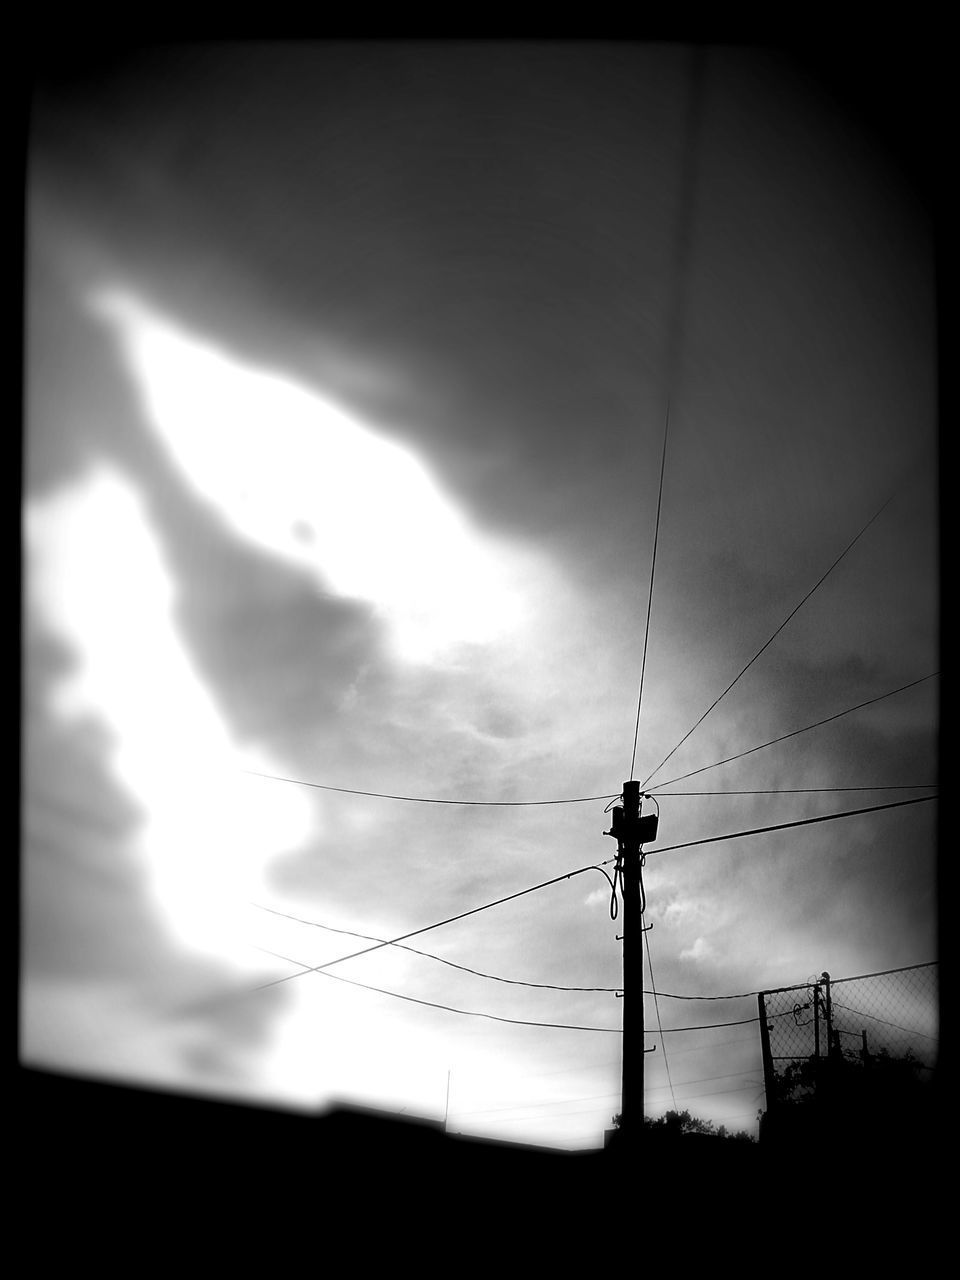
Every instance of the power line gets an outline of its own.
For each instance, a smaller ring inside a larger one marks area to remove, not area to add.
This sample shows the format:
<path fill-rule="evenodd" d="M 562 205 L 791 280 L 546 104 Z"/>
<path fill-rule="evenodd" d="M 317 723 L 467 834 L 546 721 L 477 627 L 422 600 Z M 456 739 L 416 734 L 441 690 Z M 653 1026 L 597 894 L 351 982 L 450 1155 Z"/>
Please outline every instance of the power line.
<path fill-rule="evenodd" d="M 854 1009 L 834 1000 L 833 1006 L 854 1014 L 859 1017 L 864 1017 L 911 1035 L 916 1035 L 938 1043 L 939 1037 L 914 1029 L 907 1028 L 862 1010 Z"/>
<path fill-rule="evenodd" d="M 512 985 L 574 993 L 596 993 L 611 994 L 623 989 L 619 986 L 584 986 L 543 983 L 508 978 L 478 970 L 425 951 L 363 933 L 332 926 L 260 904 L 254 903 L 257 908 L 274 915 L 326 931 L 395 946 L 400 949 L 422 957 L 431 959 L 478 977 Z M 726 1001 L 756 997 L 760 989 L 749 992 L 707 996 L 671 993 L 644 988 L 643 994 L 684 1001 Z"/>
<path fill-rule="evenodd" d="M 908 966 L 903 966 L 893 969 L 865 974 L 834 980 L 834 985 L 852 981 L 859 981 L 868 978 L 891 975 L 920 969 L 938 966 L 939 961 L 930 961 Z M 801 985 L 811 986 L 809 982 Z"/>
<path fill-rule="evenodd" d="M 622 1028 L 609 1028 L 518 1019 L 482 1012 L 466 1010 L 436 1002 L 428 1001 L 326 972 L 324 966 L 306 966 L 300 961 L 263 947 L 256 947 L 262 951 L 288 963 L 301 965 L 299 972 L 288 976 L 298 977 L 308 973 L 317 973 L 325 977 L 380 994 L 449 1012 L 519 1025 L 618 1034 L 622 1034 Z M 747 1019 L 663 1029 L 661 1035 L 681 1032 L 716 1029 L 733 1026 L 747 1025 L 759 1021 L 759 1017 L 755 1016 Z M 276 985 L 269 982 L 263 986 Z"/>
<path fill-rule="evenodd" d="M 676 1087 L 681 1088 L 701 1083 L 705 1083 L 734 1078 L 742 1078 L 747 1072 L 742 1070 L 711 1077 L 699 1078 L 677 1082 Z M 659 1090 L 668 1088 L 667 1084 L 666 1085 L 649 1086 L 650 1091 Z"/>
<path fill-rule="evenodd" d="M 636 723 L 631 765 L 630 780 L 634 780 L 634 775 L 640 720 L 643 685 L 651 614 L 651 610 L 660 520 L 667 439 L 669 427 L 669 412 L 670 408 L 668 399 L 666 411 L 661 461 L 655 531 L 643 646 L 640 678 L 637 705 Z"/>
<path fill-rule="evenodd" d="M 758 745 L 732 756 L 694 770 L 654 786 L 651 791 L 657 791 L 660 787 L 664 787 L 711 769 L 744 757 L 762 749 L 821 726 L 863 708 L 939 676 L 940 672 L 936 671 L 916 680 L 818 721 Z M 647 788 L 644 782 L 643 789 Z"/>
<path fill-rule="evenodd" d="M 454 1112 L 455 1116 L 458 1120 L 468 1116 L 472 1116 L 494 1114 L 506 1111 L 524 1110 L 561 1105 L 567 1105 L 584 1101 L 594 1101 L 614 1099 L 619 1097 L 619 1093 L 607 1093 L 602 1095 L 593 1095 L 583 1096 L 567 1099 L 551 1099 L 541 1102 L 525 1102 L 502 1107 Z M 529 1117 L 534 1120 L 542 1117 Z M 519 1119 L 528 1117 L 517 1117 Z"/>
<path fill-rule="evenodd" d="M 382 947 L 395 945 L 408 939 L 491 908 L 596 868 L 596 864 L 591 864 L 498 899 L 494 901 L 409 932 L 392 939 L 378 942 L 371 946 L 327 962 L 308 971 L 318 971 L 377 950 Z M 253 990 L 260 990 L 276 985 L 299 975 L 294 974 L 261 985 Z M 613 862 L 609 858 L 606 863 Z"/>
<path fill-rule="evenodd" d="M 666 998 L 689 1001 L 727 1001 L 754 997 L 760 992 L 756 991 L 726 995 L 697 996 L 693 995 L 681 995 L 664 992 L 654 992 L 645 990 L 643 994 L 657 995 L 661 998 Z"/>
<path fill-rule="evenodd" d="M 703 1052 L 709 1051 L 713 1052 L 720 1048 L 738 1045 L 750 1045 L 755 1047 L 756 1043 L 754 1036 L 750 1035 L 736 1038 L 715 1044 L 711 1043 L 688 1046 L 683 1048 L 673 1048 L 670 1052 L 675 1060 L 680 1054 Z"/>
<path fill-rule="evenodd" d="M 641 785 L 645 789 L 650 780 L 689 737 L 769 646 L 851 549 L 860 538 L 879 517 L 900 490 L 895 489 L 870 519 L 847 545 L 826 571 L 731 682 L 706 710 L 695 723 L 648 776 Z"/>
<path fill-rule="evenodd" d="M 606 1112 L 608 1108 L 597 1105 L 593 1107 L 573 1112 L 556 1112 L 533 1116 L 510 1116 L 484 1120 L 479 1122 L 483 1128 L 494 1125 L 516 1123 L 523 1123 L 538 1124 L 544 1121 L 558 1121 L 583 1115 L 595 1115 L 599 1113 Z"/>
<path fill-rule="evenodd" d="M 246 774 L 270 780 L 335 792 L 414 803 L 490 807 L 523 807 L 594 802 L 613 799 L 620 793 L 580 797 L 539 800 L 505 801 L 437 798 L 388 793 L 337 786 L 251 770 L 241 770 Z"/>
<path fill-rule="evenodd" d="M 416 955 L 434 960 L 472 975 L 493 981 L 533 988 L 578 993 L 612 993 L 621 989 L 617 987 L 583 986 L 574 986 L 518 980 L 487 973 L 422 950 L 359 932 L 335 927 L 278 910 L 258 903 L 253 903 L 260 910 L 316 928 L 330 932 L 395 946 L 400 950 L 404 950 Z"/>
<path fill-rule="evenodd" d="M 386 946 L 398 946 L 408 938 L 458 920 L 596 868 L 591 865 L 527 888 L 489 903 L 392 939 L 376 939 L 373 946 L 329 962 L 310 971 L 316 971 L 371 952 Z M 909 800 L 829 815 L 693 841 L 646 852 L 651 853 L 667 852 L 702 844 L 758 834 L 922 802 L 938 797 L 922 797 Z M 482 977 L 517 985 L 581 992 L 613 992 L 621 988 L 583 987 L 564 987 L 553 984 L 538 984 L 503 978 L 478 971 L 413 948 L 402 948 Z M 751 992 L 704 996 L 659 992 L 644 989 L 644 994 L 686 1001 L 723 1001 L 749 998 L 758 994 L 760 990 L 769 991 L 774 989 L 762 988 Z M 258 904 L 253 904 L 271 914 L 330 931 L 365 938 L 372 936 L 339 929 Z M 258 990 L 278 984 L 300 975 L 293 974 L 253 989 Z M 801 984 L 775 989 L 781 991 L 800 989 L 809 984 Z M 897 968 L 880 974 L 860 975 L 864 977 L 878 976 L 904 971 Z M 908 969 L 929 967 L 937 962 L 927 962 Z M 838 983 L 857 979 L 836 979 Z"/>
<path fill-rule="evenodd" d="M 306 973 L 316 973 L 328 978 L 383 995 L 429 1007 L 466 1016 L 475 1017 L 512 1024 L 545 1028 L 621 1034 L 621 1029 L 519 1019 L 483 1012 L 468 1010 L 418 998 L 326 972 L 323 966 L 313 967 L 303 966 L 299 973 L 289 976 L 296 977 Z M 256 948 L 292 964 L 302 965 L 301 962 L 266 948 Z"/>
<path fill-rule="evenodd" d="M 539 807 L 566 804 L 592 803 L 619 798 L 619 793 L 537 800 L 503 801 L 427 797 L 343 787 L 253 770 L 241 770 L 247 775 L 284 783 L 339 793 L 414 803 L 482 807 Z M 740 758 L 820 726 L 915 686 L 939 675 L 937 671 L 819 721 L 758 745 L 732 756 L 655 785 L 650 790 L 658 792 L 674 783 Z M 878 790 L 911 789 L 915 787 L 865 787 L 861 788 L 825 788 L 783 789 L 783 793 L 808 791 Z M 767 794 L 763 791 L 733 791 L 726 794 Z M 691 792 L 674 794 L 704 795 L 725 793 L 721 792 Z M 918 787 L 930 787 L 938 784 L 914 784 Z M 770 794 L 779 793 L 780 789 L 771 789 Z"/>
<path fill-rule="evenodd" d="M 599 993 L 610 994 L 621 991 L 621 986 L 571 986 L 512 979 L 478 970 L 422 950 L 359 932 L 336 927 L 255 903 L 254 906 L 271 914 L 326 931 L 394 946 L 422 957 L 432 959 L 475 976 L 512 985 L 574 993 Z M 645 988 L 642 994 L 685 1001 L 725 1001 L 755 997 L 760 991 L 706 996 L 658 992 Z"/>
<path fill-rule="evenodd" d="M 666 1072 L 669 1089 L 675 1105 L 676 1101 L 665 1045 L 663 1041 L 663 1031 L 660 1013 L 658 996 L 656 990 L 652 964 L 652 957 L 650 952 L 649 935 L 645 932 L 644 937 L 651 978 L 651 985 L 663 1056 L 664 1068 Z"/>
<path fill-rule="evenodd" d="M 832 980 L 834 986 L 881 976 L 887 976 L 937 966 L 940 961 L 932 961 L 888 970 L 846 977 Z M 777 988 L 762 988 L 762 994 L 779 994 L 799 990 L 810 989 L 815 983 L 815 979 L 807 979 L 806 981 Z M 788 1010 L 783 1013 L 769 1014 L 768 1017 L 775 1017 L 788 1016 L 792 1011 Z"/>
<path fill-rule="evenodd" d="M 456 1112 L 455 1116 L 458 1120 L 470 1116 L 497 1114 L 505 1111 L 530 1110 L 561 1105 L 571 1105 L 585 1101 L 596 1101 L 620 1098 L 618 1093 L 606 1093 L 602 1095 L 582 1095 L 566 1099 L 553 1098 L 540 1102 L 525 1102 L 499 1107 Z M 693 1086 L 697 1084 L 743 1077 L 744 1071 L 737 1071 L 709 1077 L 692 1079 L 680 1082 L 678 1088 Z M 746 1085 L 735 1090 L 719 1090 L 692 1096 L 697 1097 L 710 1096 L 714 1093 L 731 1092 L 739 1092 L 755 1086 L 755 1082 L 751 1081 Z M 666 1085 L 649 1086 L 644 1092 L 651 1092 L 668 1088 Z M 673 1097 L 675 1105 L 678 1100 Z"/>
<path fill-rule="evenodd" d="M 757 1089 L 758 1081 L 751 1081 L 743 1085 L 729 1088 L 707 1091 L 694 1095 L 686 1095 L 680 1099 L 681 1103 L 709 1097 L 715 1097 L 733 1093 L 734 1094 Z M 678 1109 L 677 1099 L 673 1097 L 674 1110 Z M 665 1100 L 658 1100 L 659 1106 Z"/>
<path fill-rule="evenodd" d="M 619 1059 L 613 1059 L 602 1062 L 573 1067 L 559 1069 L 550 1071 L 525 1074 L 519 1078 L 524 1080 L 535 1079 L 563 1074 L 576 1074 L 599 1070 L 605 1070 L 610 1067 L 619 1065 Z"/>
<path fill-rule="evenodd" d="M 700 839 L 658 849 L 648 849 L 646 854 L 657 854 L 735 838 L 755 835 L 834 820 L 889 809 L 897 808 L 938 799 L 935 795 L 915 798 L 833 814 L 823 815 L 805 819 Z"/>
<path fill-rule="evenodd" d="M 755 1016 L 750 1018 L 732 1021 L 721 1022 L 712 1024 L 703 1024 L 690 1026 L 662 1029 L 660 1033 L 662 1035 L 680 1032 L 685 1032 L 699 1030 L 710 1030 L 719 1028 L 746 1025 L 759 1022 L 759 1017 Z"/>
<path fill-rule="evenodd" d="M 752 1117 L 756 1121 L 756 1112 L 752 1111 L 749 1112 L 737 1113 L 731 1116 L 725 1117 L 725 1120 L 735 1120 L 748 1117 Z M 757 1101 L 762 1096 L 763 1090 L 757 1095 Z"/>
<path fill-rule="evenodd" d="M 731 790 L 723 789 L 703 791 L 664 792 L 655 787 L 657 797 L 697 797 L 731 795 L 735 796 L 750 795 L 769 795 L 858 792 L 897 791 L 936 788 L 938 783 L 912 784 L 869 786 L 820 787 L 794 788 L 779 788 L 744 790 Z"/>

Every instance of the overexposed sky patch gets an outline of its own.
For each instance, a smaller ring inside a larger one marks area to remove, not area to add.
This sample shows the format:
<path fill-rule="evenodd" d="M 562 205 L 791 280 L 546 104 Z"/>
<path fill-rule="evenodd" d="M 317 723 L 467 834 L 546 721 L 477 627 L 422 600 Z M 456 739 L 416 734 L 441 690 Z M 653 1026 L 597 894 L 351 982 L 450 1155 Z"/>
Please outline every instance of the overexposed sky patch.
<path fill-rule="evenodd" d="M 473 530 L 413 453 L 371 429 L 329 399 L 281 374 L 244 364 L 201 337 L 182 328 L 118 286 L 102 286 L 88 297 L 91 310 L 111 325 L 141 397 L 148 420 L 190 484 L 244 538 L 312 572 L 324 586 L 338 594 L 369 601 L 389 620 L 394 648 L 404 660 L 435 661 L 457 644 L 486 642 L 513 630 L 523 618 L 522 567 L 516 551 L 509 555 Z"/>
<path fill-rule="evenodd" d="M 174 588 L 144 504 L 133 483 L 116 468 L 103 464 L 55 493 L 28 503 L 26 512 L 30 605 L 46 630 L 70 648 L 73 667 L 50 691 L 50 712 L 63 725 L 91 719 L 106 729 L 112 741 L 111 766 L 115 780 L 142 811 L 135 855 L 147 871 L 154 902 L 172 939 L 181 947 L 246 968 L 252 961 L 244 946 L 249 899 L 263 892 L 265 871 L 272 858 L 316 832 L 315 808 L 303 793 L 278 789 L 241 773 L 241 768 L 264 765 L 253 748 L 234 742 L 183 646 L 173 619 Z"/>

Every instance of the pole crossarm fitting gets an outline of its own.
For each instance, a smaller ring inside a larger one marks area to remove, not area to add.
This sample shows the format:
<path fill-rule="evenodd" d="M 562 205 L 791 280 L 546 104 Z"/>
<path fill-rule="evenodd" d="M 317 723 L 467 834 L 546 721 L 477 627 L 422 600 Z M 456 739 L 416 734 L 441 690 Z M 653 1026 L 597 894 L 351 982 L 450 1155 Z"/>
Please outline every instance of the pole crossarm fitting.
<path fill-rule="evenodd" d="M 640 791 L 638 782 L 625 782 L 623 786 L 623 804 L 614 806 L 611 812 L 611 828 L 603 834 L 616 838 L 618 845 L 618 853 L 639 851 L 641 845 L 655 841 L 657 836 L 658 814 L 640 815 Z"/>

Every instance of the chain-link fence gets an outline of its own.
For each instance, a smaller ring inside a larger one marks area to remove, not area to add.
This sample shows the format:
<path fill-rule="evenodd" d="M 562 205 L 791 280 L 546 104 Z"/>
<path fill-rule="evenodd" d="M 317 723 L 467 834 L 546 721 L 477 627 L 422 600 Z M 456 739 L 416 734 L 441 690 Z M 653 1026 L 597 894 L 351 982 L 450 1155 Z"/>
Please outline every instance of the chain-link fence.
<path fill-rule="evenodd" d="M 938 1038 L 937 963 L 840 980 L 823 973 L 805 984 L 759 993 L 759 1011 L 766 1097 L 765 1132 L 795 1137 L 804 1130 L 822 1136 L 823 1130 L 863 1132 L 880 1124 L 886 1133 L 925 1123 L 937 1060 Z"/>

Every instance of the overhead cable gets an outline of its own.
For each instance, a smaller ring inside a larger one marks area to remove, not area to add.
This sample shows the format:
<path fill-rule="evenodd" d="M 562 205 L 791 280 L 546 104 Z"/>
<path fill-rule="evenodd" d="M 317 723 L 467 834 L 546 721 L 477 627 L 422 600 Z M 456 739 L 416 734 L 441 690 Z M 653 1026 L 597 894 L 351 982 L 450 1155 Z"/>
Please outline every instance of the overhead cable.
<path fill-rule="evenodd" d="M 586 796 L 514 801 L 506 801 L 428 797 L 350 788 L 253 770 L 241 770 L 245 774 L 269 780 L 333 792 L 414 803 L 482 807 L 538 807 L 566 804 L 590 803 L 620 799 L 620 792 Z M 939 676 L 940 672 L 936 671 L 925 676 L 796 730 L 750 748 L 737 754 L 650 787 L 650 793 L 668 794 L 661 790 L 685 779 L 733 761 L 790 738 L 809 731 Z M 916 784 L 906 787 L 819 788 L 784 789 L 800 791 L 885 790 L 931 787 L 938 784 Z M 672 793 L 679 795 L 723 794 L 722 792 Z M 767 794 L 760 791 L 728 792 L 728 794 Z M 645 782 L 641 789 L 648 788 Z"/>
<path fill-rule="evenodd" d="M 663 1056 L 663 1062 L 672 1099 L 676 1109 L 676 1101 L 666 1048 L 663 1039 L 663 1031 L 659 1005 L 659 1001 L 655 983 L 649 937 L 649 930 L 645 930 L 643 935 L 646 951 L 652 991 L 658 1027 L 661 1040 L 661 1048 Z M 641 884 L 642 882 L 642 870 L 641 872 Z"/>
<path fill-rule="evenodd" d="M 759 1016 L 752 1016 L 754 1017 L 739 1020 L 671 1028 L 665 1028 L 659 1033 L 663 1035 L 674 1033 L 701 1030 L 709 1030 L 727 1027 L 746 1025 L 753 1023 L 759 1022 Z"/>
<path fill-rule="evenodd" d="M 514 979 L 491 974 L 449 960 L 435 954 L 359 932 L 335 927 L 297 915 L 256 903 L 254 906 L 271 914 L 326 931 L 383 943 L 425 958 L 432 959 L 475 976 L 512 985 L 576 993 L 601 993 L 610 994 L 622 990 L 622 986 L 571 986 Z M 740 999 L 755 998 L 762 989 L 747 992 L 721 995 L 697 995 L 679 994 L 645 989 L 642 994 L 683 1001 L 728 1001 Z"/>
<path fill-rule="evenodd" d="M 750 748 L 744 751 L 681 775 L 649 788 L 653 792 L 677 782 L 741 758 L 782 741 L 809 731 L 918 685 L 939 676 L 940 672 L 936 671 L 904 685 L 818 721 Z M 648 783 L 643 783 L 641 789 L 646 789 Z"/>
<path fill-rule="evenodd" d="M 289 977 L 297 977 L 313 973 L 384 995 L 453 1013 L 520 1025 L 536 1026 L 546 1028 L 597 1032 L 615 1034 L 622 1034 L 622 1028 L 611 1028 L 518 1019 L 482 1012 L 466 1010 L 436 1002 L 428 1001 L 326 972 L 324 966 L 306 966 L 300 961 L 266 948 L 257 947 L 262 951 L 288 963 L 300 965 L 299 971 Z M 664 1029 L 661 1034 L 729 1027 L 758 1022 L 760 1018 L 754 1017 L 742 1020 Z"/>
<path fill-rule="evenodd" d="M 908 1028 L 864 1011 L 845 1005 L 834 999 L 832 1003 L 834 1008 L 840 1008 L 859 1017 L 865 1017 L 910 1035 L 915 1035 L 938 1043 L 940 1037 L 915 1029 Z"/>
<path fill-rule="evenodd" d="M 620 990 L 620 987 L 574 986 L 518 980 L 491 974 L 400 943 L 391 943 L 387 940 L 374 936 L 325 924 L 260 904 L 255 902 L 256 907 L 269 913 L 329 932 L 358 938 L 394 946 L 399 950 L 403 950 L 422 957 L 431 959 L 478 977 L 498 982 L 532 988 L 581 993 L 610 993 Z"/>
<path fill-rule="evenodd" d="M 645 667 L 651 615 L 651 611 L 661 511 L 665 462 L 669 424 L 670 405 L 668 400 L 667 404 L 663 440 L 655 529 L 644 635 L 633 748 L 631 763 L 630 780 L 634 779 Z"/>
<path fill-rule="evenodd" d="M 383 995 L 432 1008 L 467 1016 L 520 1025 L 557 1029 L 622 1034 L 622 1029 L 519 1019 L 483 1012 L 468 1010 L 418 998 L 326 972 L 323 966 L 312 967 L 303 965 L 299 972 L 289 976 L 296 977 L 306 973 L 316 973 L 328 978 Z M 266 948 L 256 948 L 292 964 L 302 965 L 303 963 Z"/>
<path fill-rule="evenodd" d="M 249 775 L 275 781 L 310 787 L 316 789 L 355 795 L 414 803 L 488 807 L 524 807 L 595 802 L 617 798 L 618 793 L 580 797 L 539 800 L 506 801 L 444 798 L 416 796 L 343 787 L 247 769 L 240 771 Z"/>
<path fill-rule="evenodd" d="M 929 789 L 937 787 L 939 783 L 912 784 L 864 786 L 785 788 L 753 789 L 749 790 L 723 789 L 703 791 L 690 791 L 670 792 L 656 791 L 656 797 L 652 792 L 650 798 L 679 797 L 697 797 L 731 795 L 735 796 L 752 795 L 813 794 L 851 792 L 869 792 Z"/>
<path fill-rule="evenodd" d="M 314 967 L 314 971 L 324 970 L 332 966 L 377 950 L 385 946 L 391 946 L 413 937 L 486 910 L 538 890 L 574 877 L 587 871 L 596 869 L 596 864 L 591 864 L 498 899 L 494 901 L 398 936 L 392 939 L 378 942 L 371 946 L 327 962 L 322 965 Z M 276 985 L 298 975 L 294 974 L 259 986 L 256 990 Z M 608 858 L 607 863 L 614 861 Z"/>
<path fill-rule="evenodd" d="M 923 796 L 855 810 L 825 815 L 774 825 L 729 833 L 723 835 L 699 839 L 657 849 L 646 849 L 647 854 L 657 854 L 725 840 L 761 834 L 835 820 L 843 818 L 937 800 L 938 796 Z"/>
<path fill-rule="evenodd" d="M 899 491 L 899 488 L 894 490 L 818 580 L 794 608 L 757 652 L 703 713 L 695 723 L 641 784 L 644 789 L 653 777 L 689 737 L 775 639 L 856 543 L 883 512 Z"/>

